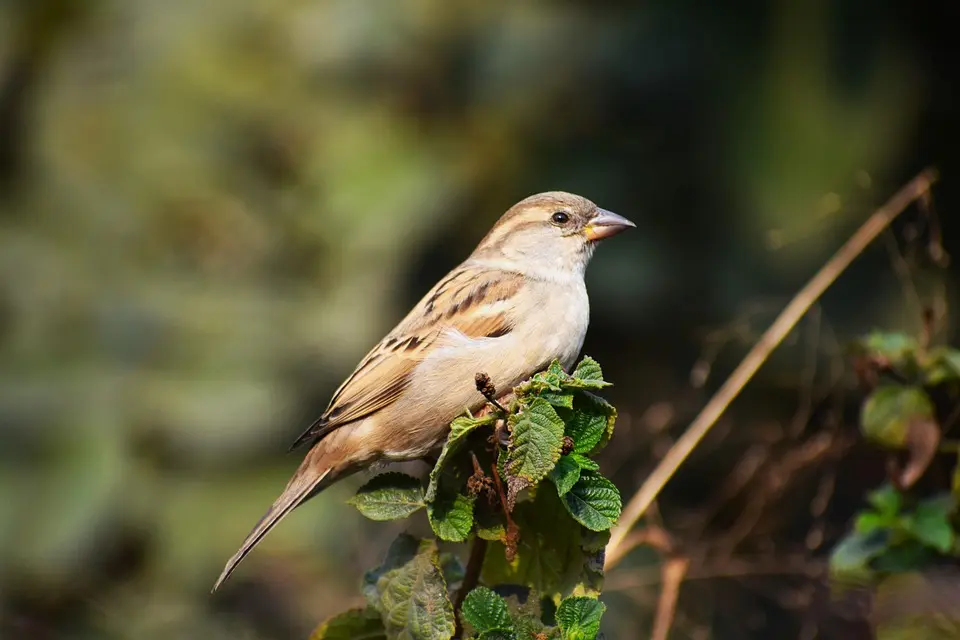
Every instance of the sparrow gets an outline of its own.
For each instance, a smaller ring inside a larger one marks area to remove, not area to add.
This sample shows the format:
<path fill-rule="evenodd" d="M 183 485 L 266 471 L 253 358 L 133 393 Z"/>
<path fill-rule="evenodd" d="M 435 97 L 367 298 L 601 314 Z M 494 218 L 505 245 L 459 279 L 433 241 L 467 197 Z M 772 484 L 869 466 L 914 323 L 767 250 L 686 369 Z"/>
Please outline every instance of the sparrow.
<path fill-rule="evenodd" d="M 310 448 L 288 484 L 228 562 L 212 590 L 216 590 L 263 537 L 291 511 L 338 480 L 374 464 L 425 458 L 445 441 L 451 421 L 468 410 L 477 412 L 487 402 L 476 390 L 475 374 L 487 372 L 495 388 L 507 395 L 517 385 L 557 359 L 569 371 L 580 351 L 589 323 L 589 302 L 583 275 L 599 241 L 636 226 L 626 218 L 603 209 L 581 196 L 559 191 L 534 194 L 508 209 L 468 258 L 439 281 L 400 322 L 365 357 L 334 394 L 324 413 L 291 445 L 291 450 L 309 442 Z"/>

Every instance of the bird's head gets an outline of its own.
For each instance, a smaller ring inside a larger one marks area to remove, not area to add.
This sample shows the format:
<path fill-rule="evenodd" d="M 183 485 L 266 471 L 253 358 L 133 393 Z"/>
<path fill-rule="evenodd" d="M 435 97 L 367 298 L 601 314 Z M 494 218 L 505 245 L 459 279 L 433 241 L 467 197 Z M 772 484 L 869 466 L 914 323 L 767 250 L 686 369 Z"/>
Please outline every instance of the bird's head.
<path fill-rule="evenodd" d="M 474 258 L 503 261 L 516 264 L 518 269 L 532 266 L 561 273 L 573 272 L 582 274 L 598 242 L 636 225 L 622 216 L 600 208 L 588 199 L 570 193 L 555 191 L 533 195 L 517 203 L 506 212 L 481 242 L 473 254 Z"/>

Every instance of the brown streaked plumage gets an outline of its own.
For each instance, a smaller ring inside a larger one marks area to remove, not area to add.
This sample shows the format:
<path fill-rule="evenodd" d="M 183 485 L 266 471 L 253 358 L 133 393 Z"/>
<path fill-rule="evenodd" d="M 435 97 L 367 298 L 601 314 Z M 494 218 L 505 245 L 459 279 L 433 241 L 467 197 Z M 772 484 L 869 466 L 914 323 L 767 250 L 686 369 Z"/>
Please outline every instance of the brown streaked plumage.
<path fill-rule="evenodd" d="M 472 273 L 461 266 L 434 287 L 403 321 L 368 354 L 335 393 L 325 413 L 294 442 L 292 449 L 315 437 L 319 438 L 337 427 L 359 419 L 385 406 L 397 398 L 409 384 L 414 369 L 445 329 L 454 328 L 469 338 L 500 337 L 511 331 L 511 319 L 505 314 L 488 315 L 472 314 L 471 310 L 492 302 L 506 302 L 519 291 L 522 281 L 520 274 L 505 274 L 495 281 L 477 282 Z"/>
<path fill-rule="evenodd" d="M 497 389 L 505 393 L 556 358 L 569 368 L 578 356 L 587 328 L 590 310 L 582 275 L 598 241 L 634 225 L 628 220 L 601 209 L 585 198 L 564 192 L 548 192 L 529 197 L 510 208 L 483 239 L 468 259 L 444 277 L 364 359 L 334 394 L 325 412 L 295 442 L 291 448 L 310 442 L 310 449 L 289 483 L 227 563 L 213 590 L 217 589 L 255 545 L 288 513 L 330 484 L 377 461 L 417 459 L 428 454 L 445 440 L 449 423 L 466 409 L 479 409 L 485 402 L 475 389 L 474 376 L 479 370 L 488 373 Z"/>

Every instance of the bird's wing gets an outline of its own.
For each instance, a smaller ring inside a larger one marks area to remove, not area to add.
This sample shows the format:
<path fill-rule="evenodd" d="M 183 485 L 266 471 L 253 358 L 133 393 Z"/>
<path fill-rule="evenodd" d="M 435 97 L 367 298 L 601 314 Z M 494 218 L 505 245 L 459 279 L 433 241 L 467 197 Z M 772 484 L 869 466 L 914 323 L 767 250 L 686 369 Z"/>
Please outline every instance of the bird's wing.
<path fill-rule="evenodd" d="M 497 338 L 507 335 L 513 328 L 513 319 L 508 311 L 511 299 L 521 288 L 524 278 L 519 274 L 496 271 L 479 271 L 475 268 L 460 266 L 442 280 L 423 298 L 397 327 L 372 349 L 335 393 L 326 410 L 293 444 L 292 449 L 312 438 L 320 438 L 336 428 L 368 416 L 396 401 L 409 386 L 415 369 L 440 343 L 439 339 L 452 329 L 469 338 Z"/>

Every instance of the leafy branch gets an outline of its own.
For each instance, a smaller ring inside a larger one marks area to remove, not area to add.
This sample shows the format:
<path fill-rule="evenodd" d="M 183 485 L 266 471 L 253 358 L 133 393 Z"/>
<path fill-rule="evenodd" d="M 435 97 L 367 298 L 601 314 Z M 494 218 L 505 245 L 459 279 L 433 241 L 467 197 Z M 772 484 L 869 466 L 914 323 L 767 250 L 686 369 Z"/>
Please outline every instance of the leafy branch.
<path fill-rule="evenodd" d="M 960 350 L 942 346 L 930 348 L 922 341 L 904 334 L 875 332 L 855 345 L 856 370 L 863 385 L 870 390 L 860 410 L 860 431 L 868 441 L 891 452 L 888 467 L 888 481 L 867 496 L 868 506 L 855 517 L 852 529 L 832 551 L 830 566 L 835 584 L 840 587 L 869 584 L 881 586 L 900 575 L 955 564 L 960 555 L 960 443 L 944 439 L 960 415 Z M 939 483 L 921 490 L 918 482 L 938 456 L 953 460 L 950 487 Z"/>
<path fill-rule="evenodd" d="M 509 404 L 494 388 L 488 376 L 478 372 L 475 383 L 488 404 L 477 416 L 468 413 L 451 422 L 449 435 L 432 470 L 424 480 L 396 472 L 381 473 L 362 486 L 350 501 L 364 516 L 377 521 L 404 519 L 424 510 L 436 539 L 419 539 L 403 533 L 392 545 L 380 567 L 366 573 L 362 588 L 368 607 L 347 611 L 319 625 L 311 640 L 377 639 L 442 640 L 466 637 L 477 640 L 595 640 L 605 607 L 598 599 L 602 588 L 604 549 L 621 512 L 621 495 L 592 458 L 611 439 L 617 414 L 615 408 L 594 393 L 608 386 L 598 363 L 586 356 L 570 374 L 556 362 L 513 389 Z M 469 560 L 465 570 L 455 555 L 441 553 L 437 542 L 462 543 L 470 542 Z"/>

